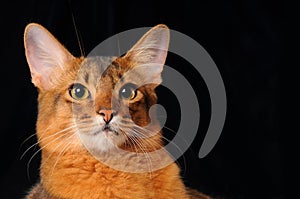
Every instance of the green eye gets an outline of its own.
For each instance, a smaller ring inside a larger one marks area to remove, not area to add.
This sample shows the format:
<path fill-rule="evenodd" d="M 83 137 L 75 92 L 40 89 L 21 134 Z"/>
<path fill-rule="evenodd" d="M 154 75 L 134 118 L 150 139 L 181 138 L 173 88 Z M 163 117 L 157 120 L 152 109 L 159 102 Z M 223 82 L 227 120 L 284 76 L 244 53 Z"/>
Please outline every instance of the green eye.
<path fill-rule="evenodd" d="M 81 84 L 74 84 L 69 90 L 70 96 L 73 98 L 77 100 L 82 100 L 88 98 L 90 94 L 87 88 Z"/>
<path fill-rule="evenodd" d="M 125 99 L 133 100 L 136 96 L 137 94 L 137 90 L 135 85 L 134 84 L 130 84 L 130 83 L 125 85 L 120 89 L 119 93 L 120 97 L 121 97 Z"/>

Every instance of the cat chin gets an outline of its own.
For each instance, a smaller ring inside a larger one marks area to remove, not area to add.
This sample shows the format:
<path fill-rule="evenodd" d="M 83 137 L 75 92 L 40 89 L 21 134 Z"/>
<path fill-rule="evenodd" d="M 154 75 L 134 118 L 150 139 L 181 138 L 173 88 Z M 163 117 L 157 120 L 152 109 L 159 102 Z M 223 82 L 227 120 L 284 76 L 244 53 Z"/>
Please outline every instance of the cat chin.
<path fill-rule="evenodd" d="M 112 131 L 104 131 L 106 130 L 91 134 L 79 133 L 79 139 L 80 137 L 82 143 L 87 150 L 93 153 L 103 153 L 111 151 L 117 147 L 122 143 L 126 141 L 124 140 L 123 140 L 121 136 L 116 136 L 116 132 Z"/>

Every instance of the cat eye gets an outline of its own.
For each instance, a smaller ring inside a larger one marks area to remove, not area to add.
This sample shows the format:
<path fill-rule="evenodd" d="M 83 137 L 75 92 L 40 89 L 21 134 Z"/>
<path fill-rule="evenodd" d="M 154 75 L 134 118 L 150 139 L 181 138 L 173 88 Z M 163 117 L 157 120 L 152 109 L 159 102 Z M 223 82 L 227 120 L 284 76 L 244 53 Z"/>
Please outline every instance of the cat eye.
<path fill-rule="evenodd" d="M 120 89 L 119 93 L 120 97 L 124 98 L 125 99 L 133 100 L 136 97 L 137 93 L 137 86 L 133 84 L 130 83 L 125 85 Z"/>
<path fill-rule="evenodd" d="M 77 84 L 79 83 L 75 84 L 69 89 L 70 96 L 75 99 L 78 100 L 82 100 L 88 98 L 90 94 L 87 88 L 81 84 Z"/>

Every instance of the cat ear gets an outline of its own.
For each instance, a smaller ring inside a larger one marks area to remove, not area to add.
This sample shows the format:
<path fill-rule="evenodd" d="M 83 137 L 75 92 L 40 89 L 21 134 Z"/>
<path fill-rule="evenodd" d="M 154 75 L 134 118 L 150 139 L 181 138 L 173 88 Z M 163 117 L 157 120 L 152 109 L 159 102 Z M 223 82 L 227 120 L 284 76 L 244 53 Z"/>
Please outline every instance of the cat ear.
<path fill-rule="evenodd" d="M 155 82 L 161 83 L 161 74 L 166 58 L 168 50 L 170 37 L 170 33 L 169 28 L 165 25 L 161 24 L 156 26 L 151 29 L 128 51 L 124 57 L 129 59 L 135 66 L 148 64 L 147 71 L 147 77 Z"/>
<path fill-rule="evenodd" d="M 60 74 L 61 74 L 64 67 L 69 61 L 75 58 L 57 41 L 53 35 L 40 25 L 34 23 L 30 23 L 25 29 L 24 38 L 25 51 L 28 64 L 30 69 L 32 80 L 35 86 L 43 90 L 46 90 L 52 87 L 55 82 Z"/>

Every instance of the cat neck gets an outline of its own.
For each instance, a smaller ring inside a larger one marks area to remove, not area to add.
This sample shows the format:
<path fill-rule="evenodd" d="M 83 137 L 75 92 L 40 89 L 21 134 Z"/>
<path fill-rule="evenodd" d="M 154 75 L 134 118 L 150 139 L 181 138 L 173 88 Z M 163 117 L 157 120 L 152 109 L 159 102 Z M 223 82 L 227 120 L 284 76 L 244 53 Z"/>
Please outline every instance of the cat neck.
<path fill-rule="evenodd" d="M 129 185 L 141 183 L 142 184 L 149 182 L 157 177 L 161 175 L 162 170 L 158 170 L 153 172 L 133 173 L 116 170 L 104 164 L 100 161 L 96 159 L 87 151 L 82 150 L 75 153 L 70 151 L 63 154 L 46 152 L 48 151 L 43 151 L 42 156 L 42 161 L 40 173 L 41 178 L 41 182 L 44 188 L 49 194 L 59 198 L 65 196 L 62 198 L 94 198 L 96 193 L 99 194 L 99 198 L 103 197 L 103 194 L 109 194 L 106 189 L 115 189 L 113 193 L 119 193 L 115 190 L 122 189 L 129 190 L 133 188 Z M 88 197 L 88 194 L 93 194 L 93 196 Z M 124 164 L 122 160 L 120 164 Z"/>
<path fill-rule="evenodd" d="M 100 186 L 109 182 L 109 181 L 113 181 L 112 176 L 116 176 L 119 172 L 108 167 L 97 160 L 86 151 L 82 151 L 74 153 L 67 152 L 63 154 L 50 153 L 46 151 L 43 151 L 42 156 L 42 160 L 40 172 L 41 179 L 41 183 L 47 192 L 51 195 L 60 198 L 84 198 L 84 194 L 88 198 L 88 193 L 96 193 L 100 191 L 95 189 L 103 186 Z"/>

